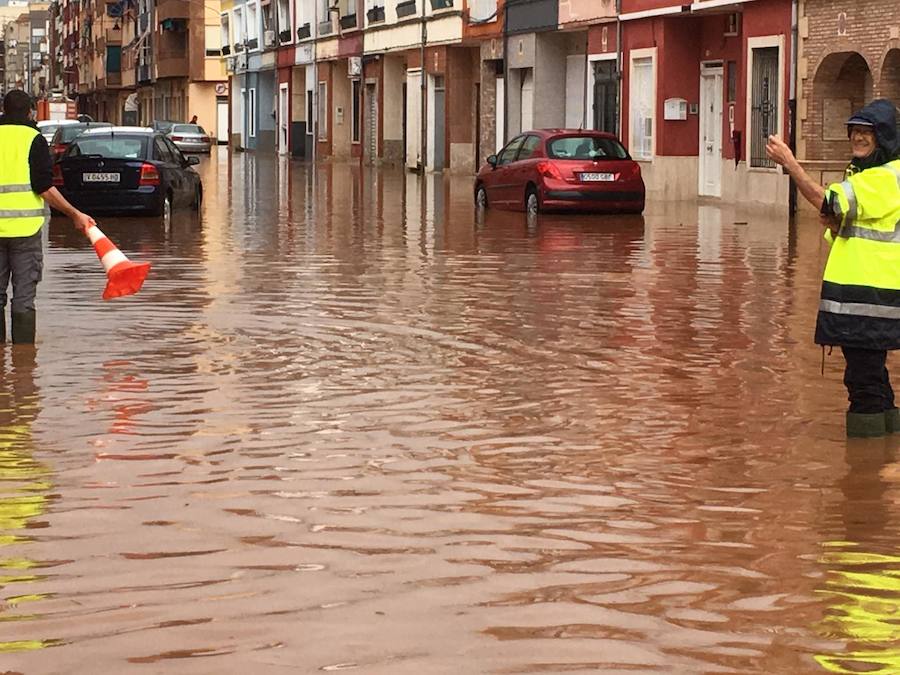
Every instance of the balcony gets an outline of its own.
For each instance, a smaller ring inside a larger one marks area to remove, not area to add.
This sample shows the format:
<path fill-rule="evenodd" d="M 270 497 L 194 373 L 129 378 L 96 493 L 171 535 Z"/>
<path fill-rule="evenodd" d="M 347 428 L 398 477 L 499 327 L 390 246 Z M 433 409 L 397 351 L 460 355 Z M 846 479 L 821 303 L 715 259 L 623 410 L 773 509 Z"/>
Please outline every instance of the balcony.
<path fill-rule="evenodd" d="M 297 40 L 303 40 L 311 38 L 311 27 L 308 22 L 297 29 Z"/>
<path fill-rule="evenodd" d="M 188 59 L 184 53 L 174 55 L 161 55 L 157 60 L 157 78 L 180 77 L 187 77 L 189 74 L 189 66 Z"/>
<path fill-rule="evenodd" d="M 143 83 L 151 81 L 151 69 L 148 63 L 143 65 L 138 66 L 137 71 L 137 81 Z"/>
<path fill-rule="evenodd" d="M 291 30 L 283 30 L 279 32 L 279 40 L 280 44 L 285 44 L 291 42 Z"/>
<path fill-rule="evenodd" d="M 329 20 L 318 24 L 318 36 L 325 36 L 330 35 L 334 33 L 334 27 L 332 21 Z"/>
<path fill-rule="evenodd" d="M 402 18 L 415 15 L 417 11 L 416 4 L 416 0 L 407 0 L 400 3 L 396 6 L 397 18 Z"/>
<path fill-rule="evenodd" d="M 433 11 L 436 11 L 446 9 L 452 9 L 454 5 L 453 0 L 431 0 L 431 7 Z"/>
<path fill-rule="evenodd" d="M 370 8 L 367 12 L 367 20 L 369 24 L 380 23 L 385 21 L 385 10 L 383 6 L 377 6 Z"/>
<path fill-rule="evenodd" d="M 231 53 L 231 49 L 230 45 L 226 45 L 228 44 L 222 46 L 221 51 L 222 55 L 225 56 L 229 56 Z"/>
<path fill-rule="evenodd" d="M 340 18 L 340 25 L 343 30 L 348 30 L 357 28 L 357 16 L 354 12 L 354 14 L 345 15 Z"/>
<path fill-rule="evenodd" d="M 117 87 L 122 85 L 122 76 L 121 72 L 106 72 L 106 87 Z"/>
<path fill-rule="evenodd" d="M 157 23 L 161 23 L 167 20 L 188 20 L 190 17 L 189 10 L 190 10 L 188 0 L 159 0 L 156 6 L 156 19 Z"/>
<path fill-rule="evenodd" d="M 469 5 L 469 23 L 475 23 L 486 22 L 497 18 L 497 0 L 470 0 Z"/>

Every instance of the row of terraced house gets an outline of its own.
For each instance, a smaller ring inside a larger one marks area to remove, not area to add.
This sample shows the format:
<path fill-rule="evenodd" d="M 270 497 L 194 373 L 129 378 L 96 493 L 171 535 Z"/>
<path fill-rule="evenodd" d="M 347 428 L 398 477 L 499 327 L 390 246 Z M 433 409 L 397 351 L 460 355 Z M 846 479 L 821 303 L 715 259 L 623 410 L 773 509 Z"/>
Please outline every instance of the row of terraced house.
<path fill-rule="evenodd" d="M 808 167 L 825 181 L 840 174 L 847 153 L 844 122 L 851 111 L 876 95 L 896 98 L 900 90 L 900 0 L 437 0 L 56 0 L 60 58 L 69 89 L 77 89 L 81 107 L 111 121 L 198 118 L 207 129 L 235 149 L 303 158 L 404 166 L 412 170 L 471 174 L 506 141 L 528 128 L 555 127 L 602 129 L 618 134 L 642 167 L 650 198 L 683 199 L 703 197 L 788 205 L 789 181 L 765 156 L 765 139 L 774 132 L 792 140 Z"/>

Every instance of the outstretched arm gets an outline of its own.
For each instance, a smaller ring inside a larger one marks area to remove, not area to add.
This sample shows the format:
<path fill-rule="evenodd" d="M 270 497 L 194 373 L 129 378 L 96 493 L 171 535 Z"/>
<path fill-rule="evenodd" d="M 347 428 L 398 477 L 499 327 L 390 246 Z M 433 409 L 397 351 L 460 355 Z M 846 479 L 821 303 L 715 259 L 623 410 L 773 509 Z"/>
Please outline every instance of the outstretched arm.
<path fill-rule="evenodd" d="M 94 219 L 78 210 L 66 200 L 56 187 L 51 187 L 40 195 L 52 208 L 62 213 L 70 218 L 76 228 L 83 232 L 92 226 L 96 225 Z"/>
<path fill-rule="evenodd" d="M 816 210 L 820 209 L 825 199 L 825 188 L 810 177 L 800 164 L 789 147 L 777 136 L 769 136 L 766 148 L 767 155 L 773 161 L 782 166 L 795 182 L 801 194 Z"/>

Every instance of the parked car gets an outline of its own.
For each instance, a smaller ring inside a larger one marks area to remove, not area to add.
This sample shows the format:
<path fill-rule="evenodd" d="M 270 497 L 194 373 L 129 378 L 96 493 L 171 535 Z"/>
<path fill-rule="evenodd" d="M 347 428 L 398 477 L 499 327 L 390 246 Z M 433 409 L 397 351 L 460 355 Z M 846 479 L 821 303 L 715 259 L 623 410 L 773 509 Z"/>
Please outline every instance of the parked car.
<path fill-rule="evenodd" d="M 176 124 L 168 134 L 169 137 L 182 152 L 195 152 L 210 153 L 211 149 L 211 141 L 209 136 L 201 126 L 194 124 Z"/>
<path fill-rule="evenodd" d="M 37 122 L 37 127 L 39 131 L 44 137 L 46 141 L 50 144 L 56 131 L 62 126 L 78 124 L 77 120 L 64 119 L 66 120 L 43 120 Z"/>
<path fill-rule="evenodd" d="M 642 213 L 645 203 L 645 188 L 639 165 L 631 157 L 614 135 L 597 131 L 547 129 L 526 132 L 512 139 L 498 154 L 488 157 L 487 163 L 478 173 L 474 187 L 476 205 L 483 208 L 494 206 L 525 210 L 532 214 L 544 210 L 584 210 L 610 212 Z"/>
<path fill-rule="evenodd" d="M 169 217 L 173 209 L 183 207 L 199 209 L 203 195 L 201 178 L 191 167 L 200 161 L 195 157 L 186 158 L 164 134 L 143 127 L 114 127 L 87 130 L 74 140 L 64 156 L 54 167 L 54 184 L 74 206 L 89 213 L 138 212 Z"/>
<path fill-rule="evenodd" d="M 154 120 L 151 125 L 153 130 L 168 134 L 172 128 L 177 122 L 172 121 L 160 120 Z"/>
<path fill-rule="evenodd" d="M 86 130 L 99 127 L 108 128 L 113 126 L 109 123 L 103 122 L 92 122 L 88 123 L 76 122 L 77 123 L 60 126 L 55 132 L 50 144 L 51 155 L 54 161 L 58 161 L 66 151 L 73 140 Z"/>

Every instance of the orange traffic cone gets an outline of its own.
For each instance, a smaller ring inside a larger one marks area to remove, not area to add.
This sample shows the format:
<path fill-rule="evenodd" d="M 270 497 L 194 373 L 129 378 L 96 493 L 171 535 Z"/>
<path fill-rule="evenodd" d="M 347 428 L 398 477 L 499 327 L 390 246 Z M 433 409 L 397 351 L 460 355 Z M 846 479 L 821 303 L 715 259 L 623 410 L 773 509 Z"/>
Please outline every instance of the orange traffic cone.
<path fill-rule="evenodd" d="M 108 282 L 102 296 L 105 300 L 137 293 L 141 288 L 150 268 L 150 263 L 138 263 L 130 261 L 104 234 L 97 226 L 92 226 L 86 232 L 107 274 Z"/>

